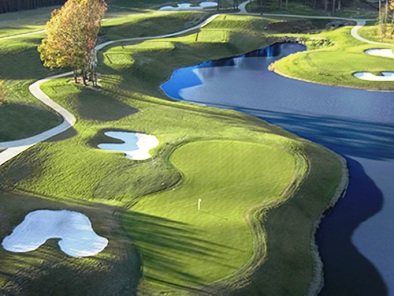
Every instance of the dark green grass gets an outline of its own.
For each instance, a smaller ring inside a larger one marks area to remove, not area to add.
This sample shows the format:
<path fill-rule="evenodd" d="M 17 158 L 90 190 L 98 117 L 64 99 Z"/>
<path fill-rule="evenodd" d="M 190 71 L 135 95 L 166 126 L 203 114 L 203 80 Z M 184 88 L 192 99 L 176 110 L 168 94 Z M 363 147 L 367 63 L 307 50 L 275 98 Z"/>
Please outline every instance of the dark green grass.
<path fill-rule="evenodd" d="M 28 86 L 36 80 L 40 78 L 44 78 L 50 75 L 49 71 L 42 67 L 36 48 L 39 41 L 38 37 L 27 37 L 24 39 L 19 39 L 4 40 L 0 41 L 0 79 L 5 82 L 6 90 L 6 95 L 4 103 L 0 107 L 0 141 L 5 141 L 18 139 L 34 135 L 46 130 L 59 124 L 63 120 L 50 109 L 33 97 L 28 90 Z"/>

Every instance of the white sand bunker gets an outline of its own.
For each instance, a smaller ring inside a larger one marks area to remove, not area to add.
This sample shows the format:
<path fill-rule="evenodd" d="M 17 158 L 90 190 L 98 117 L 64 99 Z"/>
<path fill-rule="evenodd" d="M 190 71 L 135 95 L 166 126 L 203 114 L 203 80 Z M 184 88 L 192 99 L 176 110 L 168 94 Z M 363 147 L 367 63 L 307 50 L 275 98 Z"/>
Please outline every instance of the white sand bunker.
<path fill-rule="evenodd" d="M 27 252 L 35 250 L 45 243 L 49 239 L 60 239 L 58 245 L 63 252 L 72 257 L 83 257 L 95 255 L 100 252 L 109 244 L 107 239 L 96 234 L 92 228 L 90 220 L 86 216 L 81 213 L 65 210 L 53 211 L 55 210 L 38 210 L 30 213 L 26 216 L 23 222 L 16 227 L 10 235 L 4 238 L 2 245 L 5 250 L 18 253 L 23 252 Z"/>
<path fill-rule="evenodd" d="M 105 132 L 106 136 L 117 139 L 121 140 L 125 143 L 107 143 L 99 144 L 98 147 L 105 150 L 116 151 L 122 152 L 126 154 L 126 157 L 135 160 L 143 160 L 153 157 L 149 154 L 149 150 L 150 150 L 158 145 L 159 143 L 158 139 L 154 136 L 140 133 L 128 132 L 112 131 Z"/>
<path fill-rule="evenodd" d="M 369 49 L 364 52 L 370 55 L 385 57 L 394 58 L 394 54 L 392 49 L 380 49 L 377 48 L 373 49 Z"/>
<path fill-rule="evenodd" d="M 216 2 L 211 2 L 205 1 L 207 2 L 202 2 L 198 5 L 200 6 L 192 6 L 192 4 L 190 3 L 181 3 L 174 7 L 172 6 L 165 6 L 160 8 L 159 10 L 164 11 L 170 11 L 189 10 L 201 10 L 207 8 L 213 8 L 218 6 L 218 3 Z"/>
<path fill-rule="evenodd" d="M 357 78 L 362 80 L 375 81 L 394 81 L 394 72 L 389 71 L 388 71 L 381 72 L 381 75 L 376 75 L 369 72 L 357 72 L 352 75 Z M 392 50 L 393 49 L 381 49 L 377 48 L 373 49 L 369 49 L 364 52 L 370 55 L 382 57 L 394 58 L 394 54 Z"/>
<path fill-rule="evenodd" d="M 394 72 L 381 72 L 382 75 L 376 75 L 369 72 L 357 72 L 353 74 L 354 76 L 355 77 L 363 80 L 374 81 L 394 81 Z"/>

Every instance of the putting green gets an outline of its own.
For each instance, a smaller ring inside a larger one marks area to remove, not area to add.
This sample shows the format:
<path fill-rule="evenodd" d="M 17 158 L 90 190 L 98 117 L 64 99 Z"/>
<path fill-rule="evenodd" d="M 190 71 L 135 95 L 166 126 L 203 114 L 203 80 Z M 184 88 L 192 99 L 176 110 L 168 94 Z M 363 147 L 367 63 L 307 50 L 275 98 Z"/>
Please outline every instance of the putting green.
<path fill-rule="evenodd" d="M 127 230 L 140 251 L 142 256 L 144 278 L 146 282 L 181 287 L 197 287 L 201 284 L 207 284 L 235 274 L 247 265 L 257 244 L 264 245 L 263 236 L 253 232 L 248 222 L 248 211 L 257 207 L 263 208 L 282 202 L 291 194 L 290 187 L 298 175 L 305 163 L 286 149 L 268 144 L 263 144 L 235 141 L 225 141 L 214 140 L 188 143 L 175 150 L 170 158 L 171 163 L 183 174 L 182 182 L 176 187 L 167 191 L 145 197 L 131 209 L 124 219 Z M 201 199 L 201 209 L 198 211 L 198 199 Z"/>

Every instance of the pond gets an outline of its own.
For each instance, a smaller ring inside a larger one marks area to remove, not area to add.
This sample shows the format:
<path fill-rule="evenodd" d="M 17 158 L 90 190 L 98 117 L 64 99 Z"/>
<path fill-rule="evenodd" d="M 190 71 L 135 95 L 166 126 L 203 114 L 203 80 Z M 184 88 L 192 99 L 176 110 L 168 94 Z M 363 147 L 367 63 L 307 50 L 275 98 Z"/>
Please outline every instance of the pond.
<path fill-rule="evenodd" d="M 347 160 L 351 179 L 346 194 L 322 221 L 316 238 L 324 266 L 324 287 L 320 295 L 382 295 L 394 293 L 394 258 L 392 249 L 394 245 L 394 186 L 392 180 L 394 169 L 394 104 L 392 92 L 381 92 L 320 85 L 289 79 L 268 71 L 269 64 L 280 58 L 305 49 L 302 45 L 284 42 L 237 57 L 207 62 L 175 71 L 170 80 L 162 85 L 162 89 L 172 98 L 213 106 L 238 110 L 261 118 L 329 148 L 344 156 Z"/>

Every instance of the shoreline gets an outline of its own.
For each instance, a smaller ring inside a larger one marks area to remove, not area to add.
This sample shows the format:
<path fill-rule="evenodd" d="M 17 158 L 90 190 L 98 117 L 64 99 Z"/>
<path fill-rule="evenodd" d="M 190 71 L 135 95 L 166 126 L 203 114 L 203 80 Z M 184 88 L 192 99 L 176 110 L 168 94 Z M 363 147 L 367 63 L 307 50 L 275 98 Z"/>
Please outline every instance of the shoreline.
<path fill-rule="evenodd" d="M 327 208 L 322 214 L 319 219 L 315 221 L 314 226 L 314 230 L 313 237 L 311 243 L 312 255 L 314 258 L 316 266 L 315 271 L 314 277 L 311 282 L 309 290 L 307 295 L 310 296 L 314 295 L 318 295 L 324 286 L 324 282 L 323 263 L 321 259 L 318 246 L 316 242 L 316 234 L 318 230 L 322 220 L 325 216 L 326 211 L 334 207 L 337 202 L 345 195 L 347 187 L 349 183 L 349 174 L 346 159 L 340 155 L 335 153 L 340 161 L 342 169 L 342 175 L 341 179 Z"/>

